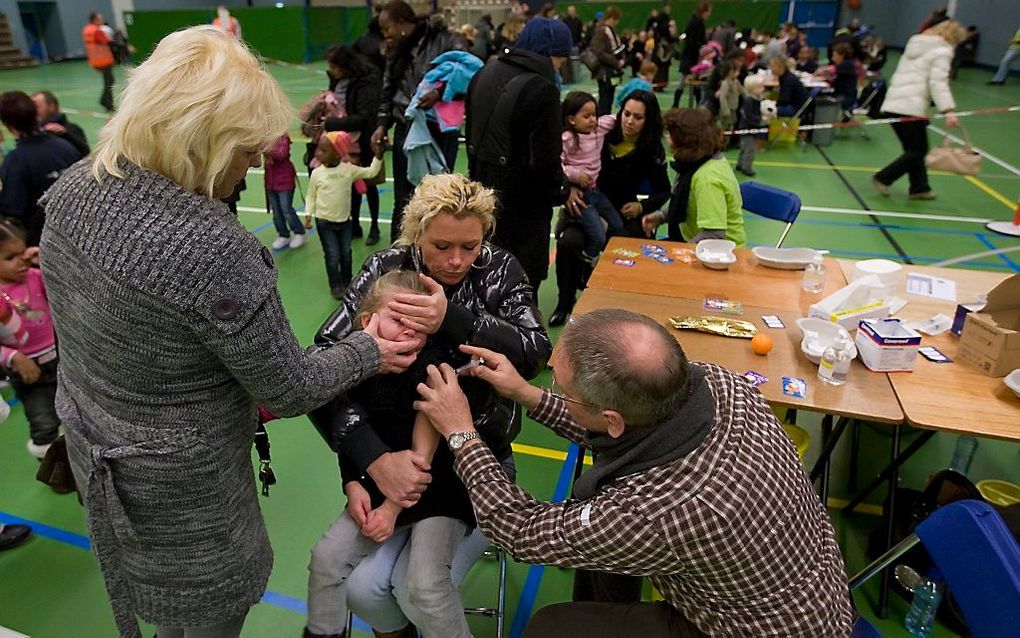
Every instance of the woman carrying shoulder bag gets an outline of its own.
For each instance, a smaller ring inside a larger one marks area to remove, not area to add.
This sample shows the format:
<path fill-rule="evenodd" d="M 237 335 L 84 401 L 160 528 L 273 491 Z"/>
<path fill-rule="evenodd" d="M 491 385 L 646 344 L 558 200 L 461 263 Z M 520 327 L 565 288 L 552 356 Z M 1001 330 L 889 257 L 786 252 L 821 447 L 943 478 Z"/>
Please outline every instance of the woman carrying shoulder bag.
<path fill-rule="evenodd" d="M 946 123 L 948 127 L 958 126 L 958 120 L 955 115 L 955 102 L 949 87 L 948 79 L 955 48 L 966 36 L 966 29 L 956 21 L 945 20 L 910 38 L 891 80 L 882 109 L 887 117 L 910 117 L 927 118 L 929 105 L 933 101 L 940 113 L 947 114 Z M 896 122 L 891 125 L 903 148 L 903 153 L 874 176 L 872 182 L 877 191 L 884 197 L 890 194 L 889 186 L 905 174 L 909 176 L 909 200 L 934 200 L 935 196 L 929 185 L 925 161 L 929 148 L 927 136 L 928 119 L 919 119 L 910 121 Z"/>

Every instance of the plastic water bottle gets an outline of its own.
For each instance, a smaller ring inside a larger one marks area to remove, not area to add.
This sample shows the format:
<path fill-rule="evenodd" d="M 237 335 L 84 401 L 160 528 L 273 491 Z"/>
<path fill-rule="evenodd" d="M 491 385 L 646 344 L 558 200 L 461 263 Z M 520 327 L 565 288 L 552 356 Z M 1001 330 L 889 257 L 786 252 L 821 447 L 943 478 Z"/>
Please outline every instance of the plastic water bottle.
<path fill-rule="evenodd" d="M 926 638 L 932 634 L 936 613 L 943 595 L 943 586 L 941 582 L 941 575 L 934 569 L 927 579 L 920 583 L 914 591 L 911 606 L 905 619 L 905 627 L 910 635 L 919 638 Z"/>
<path fill-rule="evenodd" d="M 805 268 L 802 285 L 803 290 L 810 293 L 819 293 L 823 291 L 825 279 L 825 268 L 823 255 L 817 253 Z"/>
<path fill-rule="evenodd" d="M 960 436 L 956 443 L 953 456 L 948 468 L 966 476 L 978 446 L 978 442 L 976 438 L 971 436 Z"/>
<path fill-rule="evenodd" d="M 825 349 L 819 363 L 818 378 L 828 384 L 837 386 L 845 384 L 848 378 L 852 359 L 851 345 L 847 337 L 839 334 L 833 344 Z"/>

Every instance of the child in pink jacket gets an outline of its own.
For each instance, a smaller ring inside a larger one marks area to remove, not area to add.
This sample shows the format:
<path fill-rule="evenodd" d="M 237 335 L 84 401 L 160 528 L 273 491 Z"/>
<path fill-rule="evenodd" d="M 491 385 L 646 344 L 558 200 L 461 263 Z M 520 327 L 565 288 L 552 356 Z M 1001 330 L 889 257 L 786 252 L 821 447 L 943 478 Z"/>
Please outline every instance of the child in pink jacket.
<path fill-rule="evenodd" d="M 274 144 L 264 158 L 266 191 L 278 237 L 271 246 L 278 250 L 286 247 L 297 248 L 304 244 L 306 229 L 293 208 L 293 197 L 296 184 L 296 170 L 290 158 L 291 139 L 286 132 L 274 142 Z"/>
<path fill-rule="evenodd" d="M 608 231 L 612 234 L 618 234 L 623 228 L 622 217 L 609 200 L 597 188 L 597 182 L 601 168 L 601 158 L 605 136 L 616 126 L 616 117 L 611 115 L 596 117 L 596 100 L 591 94 L 574 90 L 565 97 L 563 104 L 563 127 L 561 160 L 564 173 L 568 181 L 582 190 L 588 206 L 580 213 L 579 219 L 585 238 L 583 258 L 590 263 L 594 263 L 607 241 L 607 233 L 602 220 L 608 224 Z"/>

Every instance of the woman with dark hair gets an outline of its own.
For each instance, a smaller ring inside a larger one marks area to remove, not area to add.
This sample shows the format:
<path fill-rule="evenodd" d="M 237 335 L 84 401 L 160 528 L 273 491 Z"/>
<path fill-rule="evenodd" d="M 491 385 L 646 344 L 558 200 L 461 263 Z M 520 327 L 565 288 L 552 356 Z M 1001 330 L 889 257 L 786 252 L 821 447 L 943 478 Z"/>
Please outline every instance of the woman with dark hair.
<path fill-rule="evenodd" d="M 642 220 L 644 231 L 651 237 L 662 222 L 668 222 L 668 240 L 696 243 L 704 239 L 728 239 L 740 246 L 746 244 L 741 197 L 738 183 L 729 164 L 722 153 L 726 143 L 722 132 L 707 109 L 672 109 L 665 114 L 664 123 L 674 160 L 671 165 L 678 174 L 672 190 L 668 213 L 655 212 L 645 216 Z"/>
<path fill-rule="evenodd" d="M 637 89 L 627 96 L 617 116 L 616 126 L 607 134 L 602 152 L 602 168 L 599 178 L 599 189 L 624 218 L 623 236 L 644 237 L 641 219 L 664 205 L 669 199 L 669 185 L 662 142 L 662 118 L 659 105 L 653 93 Z M 549 326 L 558 326 L 564 323 L 572 310 L 577 290 L 584 285 L 586 267 L 581 259 L 584 243 L 584 235 L 579 224 L 571 218 L 562 217 L 557 229 L 556 273 L 559 296 L 557 305 L 549 320 Z M 642 201 L 638 200 L 638 193 L 648 196 Z"/>
<path fill-rule="evenodd" d="M 343 117 L 331 117 L 326 119 L 324 125 L 325 131 L 345 131 L 351 133 L 360 133 L 358 140 L 360 151 L 359 159 L 362 166 L 369 166 L 373 157 L 370 140 L 380 102 L 381 76 L 379 71 L 370 60 L 346 46 L 331 48 L 327 56 L 330 87 L 347 114 Z M 371 226 L 365 244 L 371 246 L 378 243 L 380 236 L 378 224 L 379 210 L 379 193 L 376 185 L 368 185 L 366 192 L 371 218 Z M 361 194 L 355 187 L 351 194 L 351 217 L 354 222 L 353 237 L 363 236 L 359 218 L 361 201 Z"/>
<path fill-rule="evenodd" d="M 708 41 L 706 30 L 706 22 L 712 12 L 711 2 L 703 1 L 698 4 L 685 28 L 683 39 L 684 46 L 680 59 L 680 75 L 677 88 L 674 94 L 673 108 L 677 108 L 683 95 L 685 79 L 691 68 L 699 62 L 699 51 Z"/>

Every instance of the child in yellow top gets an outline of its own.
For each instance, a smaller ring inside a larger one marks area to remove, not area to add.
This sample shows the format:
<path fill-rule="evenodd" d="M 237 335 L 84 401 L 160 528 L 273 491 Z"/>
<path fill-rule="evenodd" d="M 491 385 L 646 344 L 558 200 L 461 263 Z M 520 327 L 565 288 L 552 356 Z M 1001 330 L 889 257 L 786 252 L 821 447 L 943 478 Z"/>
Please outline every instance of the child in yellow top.
<path fill-rule="evenodd" d="M 326 269 L 331 295 L 339 301 L 352 278 L 352 259 L 351 244 L 353 229 L 351 214 L 352 187 L 356 180 L 376 177 L 383 166 L 381 152 L 376 155 L 370 166 L 364 168 L 343 159 L 348 157 L 353 146 L 349 135 L 342 131 L 332 131 L 322 135 L 316 148 L 315 157 L 321 164 L 313 170 L 306 199 L 305 213 L 316 222 L 316 226 L 323 248 Z"/>

